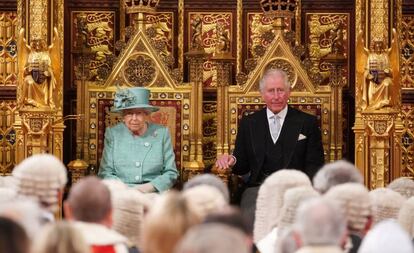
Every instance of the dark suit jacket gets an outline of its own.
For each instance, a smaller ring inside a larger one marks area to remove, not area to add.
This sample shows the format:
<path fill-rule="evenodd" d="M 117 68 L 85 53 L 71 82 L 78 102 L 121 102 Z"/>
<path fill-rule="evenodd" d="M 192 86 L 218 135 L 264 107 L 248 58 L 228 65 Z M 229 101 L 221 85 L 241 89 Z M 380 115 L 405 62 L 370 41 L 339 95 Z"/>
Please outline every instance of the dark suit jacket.
<path fill-rule="evenodd" d="M 282 144 L 283 156 L 283 168 L 295 169 L 300 170 L 307 174 L 311 179 L 317 171 L 324 163 L 324 157 L 321 136 L 316 117 L 288 106 L 288 111 L 281 130 L 279 138 Z M 240 123 L 236 139 L 235 148 L 233 155 L 236 157 L 237 161 L 233 168 L 233 173 L 240 175 L 244 175 L 250 173 L 249 183 L 253 184 L 258 183 L 265 156 L 266 140 L 266 133 L 269 132 L 269 126 L 265 108 L 261 110 L 243 118 Z M 301 140 L 298 140 L 300 134 L 307 137 Z"/>

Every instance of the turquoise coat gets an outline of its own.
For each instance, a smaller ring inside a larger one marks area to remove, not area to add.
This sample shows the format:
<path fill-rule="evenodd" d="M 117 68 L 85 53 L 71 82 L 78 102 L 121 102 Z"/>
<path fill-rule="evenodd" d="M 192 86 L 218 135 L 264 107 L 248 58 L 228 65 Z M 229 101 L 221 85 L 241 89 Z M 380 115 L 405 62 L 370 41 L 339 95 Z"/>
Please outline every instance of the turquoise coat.
<path fill-rule="evenodd" d="M 98 176 L 104 179 L 118 179 L 130 186 L 134 186 L 149 182 L 155 187 L 158 192 L 162 192 L 171 188 L 174 184 L 178 176 L 178 173 L 175 162 L 175 156 L 172 147 L 170 134 L 167 128 L 160 125 L 149 123 L 148 128 L 145 134 L 141 136 L 134 136 L 129 130 L 123 122 L 106 129 L 103 154 L 100 165 Z"/>

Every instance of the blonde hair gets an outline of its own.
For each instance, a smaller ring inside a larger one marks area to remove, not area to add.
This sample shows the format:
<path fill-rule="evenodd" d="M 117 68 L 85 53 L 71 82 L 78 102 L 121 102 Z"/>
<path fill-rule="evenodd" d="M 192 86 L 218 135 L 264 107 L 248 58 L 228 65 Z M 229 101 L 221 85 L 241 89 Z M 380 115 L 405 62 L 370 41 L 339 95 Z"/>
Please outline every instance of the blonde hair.
<path fill-rule="evenodd" d="M 58 222 L 47 224 L 41 232 L 39 236 L 35 239 L 33 244 L 32 253 L 90 253 L 90 248 L 86 243 L 80 232 L 71 224 L 65 221 L 58 221 Z"/>
<path fill-rule="evenodd" d="M 175 191 L 168 191 L 158 199 L 147 215 L 144 220 L 140 246 L 143 252 L 148 253 L 172 253 L 177 243 L 183 236 L 188 229 L 192 226 L 199 223 L 200 221 L 197 215 L 192 212 L 186 199 L 181 196 L 181 194 Z"/>

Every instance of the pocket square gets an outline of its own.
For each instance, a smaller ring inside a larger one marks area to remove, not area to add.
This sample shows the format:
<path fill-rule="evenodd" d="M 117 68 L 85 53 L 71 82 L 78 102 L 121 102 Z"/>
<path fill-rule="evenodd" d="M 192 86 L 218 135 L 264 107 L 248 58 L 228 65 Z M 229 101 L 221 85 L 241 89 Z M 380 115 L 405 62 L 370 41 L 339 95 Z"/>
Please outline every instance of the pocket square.
<path fill-rule="evenodd" d="M 303 140 L 307 138 L 305 135 L 301 134 L 300 134 L 298 138 L 298 141 Z"/>

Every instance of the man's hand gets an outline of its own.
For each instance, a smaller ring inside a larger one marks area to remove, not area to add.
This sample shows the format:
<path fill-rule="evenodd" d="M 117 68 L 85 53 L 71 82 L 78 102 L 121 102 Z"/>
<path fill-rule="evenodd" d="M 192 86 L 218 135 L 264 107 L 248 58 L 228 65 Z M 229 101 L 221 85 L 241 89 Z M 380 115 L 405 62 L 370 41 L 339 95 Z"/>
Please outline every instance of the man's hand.
<path fill-rule="evenodd" d="M 232 155 L 226 154 L 222 154 L 217 160 L 215 164 L 218 169 L 222 170 L 226 170 L 233 166 L 234 165 L 236 161 L 234 156 Z"/>

